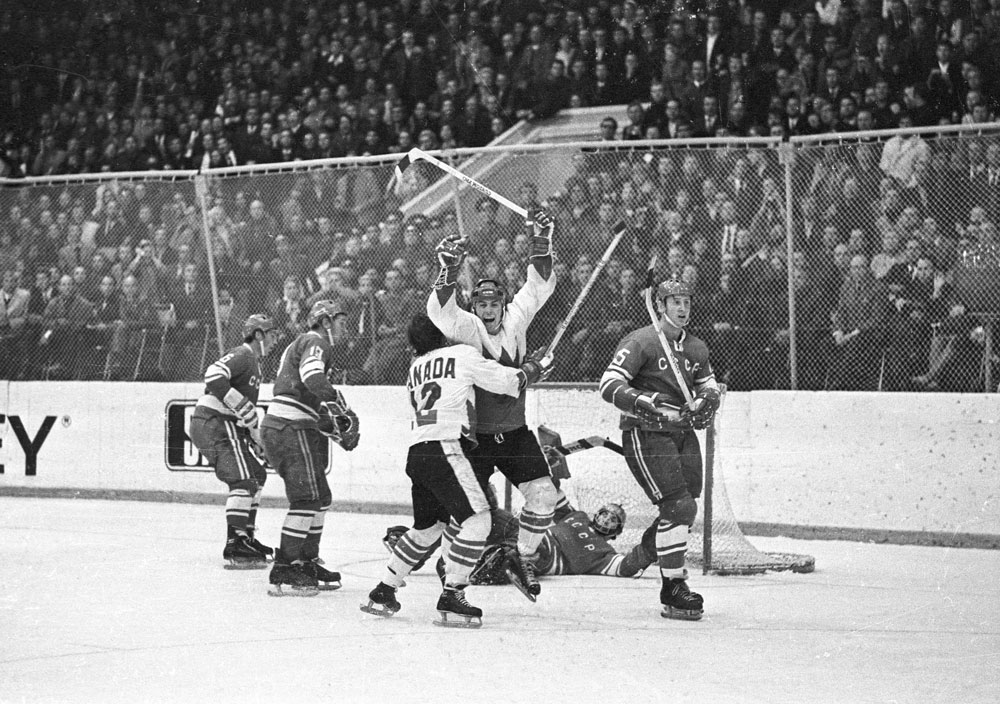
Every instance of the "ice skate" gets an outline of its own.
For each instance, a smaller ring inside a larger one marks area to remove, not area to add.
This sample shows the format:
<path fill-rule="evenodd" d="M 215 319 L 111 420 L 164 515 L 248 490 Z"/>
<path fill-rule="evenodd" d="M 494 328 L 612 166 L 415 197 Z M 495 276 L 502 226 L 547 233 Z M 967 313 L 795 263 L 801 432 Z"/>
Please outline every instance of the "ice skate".
<path fill-rule="evenodd" d="M 310 560 L 308 559 L 303 561 L 304 571 L 317 580 L 317 586 L 320 591 L 333 591 L 341 588 L 341 573 L 328 570 L 322 566 L 322 560 L 317 557 Z"/>
<path fill-rule="evenodd" d="M 269 577 L 270 584 L 268 593 L 273 596 L 315 596 L 319 591 L 317 579 L 306 571 L 302 561 L 290 562 L 280 555 L 280 550 L 277 555 Z"/>
<path fill-rule="evenodd" d="M 254 548 L 247 535 L 238 533 L 230 527 L 223 555 L 225 561 L 224 568 L 230 570 L 264 569 L 267 565 L 267 558 L 263 553 Z"/>
<path fill-rule="evenodd" d="M 256 550 L 265 556 L 266 559 L 274 561 L 274 548 L 265 545 L 256 539 L 254 529 L 248 528 L 247 532 L 248 538 L 248 544 Z"/>
<path fill-rule="evenodd" d="M 530 559 L 522 555 L 515 549 L 510 549 L 505 556 L 505 570 L 512 584 L 528 598 L 531 602 L 535 602 L 540 592 L 541 588 L 534 571 L 534 566 Z"/>
<path fill-rule="evenodd" d="M 437 606 L 439 617 L 433 623 L 439 626 L 451 628 L 462 628 L 477 629 L 482 626 L 482 610 L 469 604 L 465 597 L 464 586 L 450 587 L 446 586 L 439 599 Z"/>
<path fill-rule="evenodd" d="M 504 585 L 510 583 L 504 564 L 506 549 L 502 546 L 487 546 L 479 562 L 470 575 L 470 584 L 477 585 Z"/>
<path fill-rule="evenodd" d="M 363 604 L 360 607 L 361 611 L 378 616 L 389 618 L 401 609 L 401 605 L 396 598 L 397 589 L 390 586 L 381 581 L 369 594 L 369 600 L 367 605 Z"/>
<path fill-rule="evenodd" d="M 703 613 L 703 600 L 701 595 L 690 591 L 684 579 L 664 579 L 661 589 L 660 599 L 663 606 L 661 617 L 666 618 L 684 620 L 701 620 Z"/>

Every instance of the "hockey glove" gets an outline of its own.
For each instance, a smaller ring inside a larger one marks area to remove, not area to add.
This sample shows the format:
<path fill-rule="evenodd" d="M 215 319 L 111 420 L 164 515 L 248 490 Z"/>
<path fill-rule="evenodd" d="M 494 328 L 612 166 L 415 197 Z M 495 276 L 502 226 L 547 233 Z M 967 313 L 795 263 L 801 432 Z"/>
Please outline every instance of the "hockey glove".
<path fill-rule="evenodd" d="M 336 416 L 335 421 L 339 434 L 338 444 L 346 451 L 351 452 L 357 447 L 360 440 L 359 419 L 352 409 L 348 409 L 344 414 Z"/>
<path fill-rule="evenodd" d="M 466 247 L 468 240 L 457 235 L 450 235 L 440 241 L 436 248 L 436 252 L 440 267 L 439 274 L 433 286 L 435 290 L 456 284 L 459 271 L 462 263 L 467 253 Z"/>
<path fill-rule="evenodd" d="M 681 419 L 679 411 L 668 401 L 668 397 L 661 393 L 649 392 L 636 396 L 633 411 L 634 415 L 644 422 L 660 425 L 670 423 L 678 423 Z"/>
<path fill-rule="evenodd" d="M 554 229 L 554 220 L 551 216 L 545 209 L 539 208 L 533 212 L 533 230 L 529 258 L 544 257 L 552 256 L 552 244 Z"/>
<path fill-rule="evenodd" d="M 720 395 L 717 389 L 707 388 L 699 392 L 697 396 L 684 406 L 681 411 L 681 417 L 697 430 L 702 430 L 709 426 L 720 403 Z"/>
<path fill-rule="evenodd" d="M 228 407 L 236 414 L 239 425 L 248 429 L 256 429 L 259 423 L 255 405 L 247 398 L 235 389 L 231 388 L 223 397 L 224 404 Z"/>
<path fill-rule="evenodd" d="M 551 373 L 554 365 L 552 356 L 543 356 L 544 350 L 540 349 L 528 356 L 519 368 L 523 377 L 519 388 L 523 389 L 530 385 L 546 380 Z"/>

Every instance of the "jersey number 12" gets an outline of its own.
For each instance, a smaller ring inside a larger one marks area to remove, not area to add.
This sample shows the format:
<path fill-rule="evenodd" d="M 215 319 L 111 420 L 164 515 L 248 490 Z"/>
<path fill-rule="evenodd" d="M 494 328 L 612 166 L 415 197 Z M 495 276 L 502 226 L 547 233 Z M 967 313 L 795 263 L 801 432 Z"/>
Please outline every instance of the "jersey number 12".
<path fill-rule="evenodd" d="M 441 387 L 436 381 L 430 381 L 411 391 L 410 396 L 410 400 L 416 414 L 416 420 L 417 426 L 431 425 L 437 422 L 437 411 L 432 408 L 441 395 Z"/>

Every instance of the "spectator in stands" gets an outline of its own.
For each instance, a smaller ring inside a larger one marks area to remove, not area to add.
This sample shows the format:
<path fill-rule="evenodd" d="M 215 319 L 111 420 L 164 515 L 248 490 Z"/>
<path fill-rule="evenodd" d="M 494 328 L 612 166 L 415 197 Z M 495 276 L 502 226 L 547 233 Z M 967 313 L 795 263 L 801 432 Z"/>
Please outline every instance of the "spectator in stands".
<path fill-rule="evenodd" d="M 378 310 L 375 315 L 380 322 L 375 332 L 376 340 L 372 345 L 363 369 L 370 375 L 371 383 L 379 385 L 390 384 L 400 384 L 404 382 L 410 356 L 408 350 L 405 334 L 406 325 L 419 306 L 419 297 L 415 291 L 405 288 L 405 279 L 397 269 L 390 269 L 385 273 L 383 281 L 384 288 L 375 294 L 376 303 Z"/>
<path fill-rule="evenodd" d="M 39 343 L 43 360 L 45 378 L 72 379 L 77 371 L 79 338 L 81 334 L 93 316 L 93 307 L 90 302 L 78 295 L 73 277 L 66 273 L 59 278 L 58 293 L 48 302 L 43 315 L 43 330 Z"/>
<path fill-rule="evenodd" d="M 830 371 L 829 390 L 875 390 L 889 311 L 889 297 L 885 286 L 871 275 L 867 259 L 864 255 L 858 254 L 851 259 L 849 274 L 843 284 L 834 317 L 833 336 L 836 350 Z"/>

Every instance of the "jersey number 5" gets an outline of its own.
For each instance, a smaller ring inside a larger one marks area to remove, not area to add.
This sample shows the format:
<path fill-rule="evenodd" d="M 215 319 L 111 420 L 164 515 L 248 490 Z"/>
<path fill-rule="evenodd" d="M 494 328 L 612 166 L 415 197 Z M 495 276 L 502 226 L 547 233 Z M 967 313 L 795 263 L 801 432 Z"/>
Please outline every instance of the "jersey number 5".
<path fill-rule="evenodd" d="M 432 381 L 424 384 L 417 388 L 412 390 L 410 396 L 411 404 L 415 410 L 417 426 L 431 425 L 437 422 L 437 411 L 432 408 L 441 395 L 441 387 L 437 382 Z"/>

